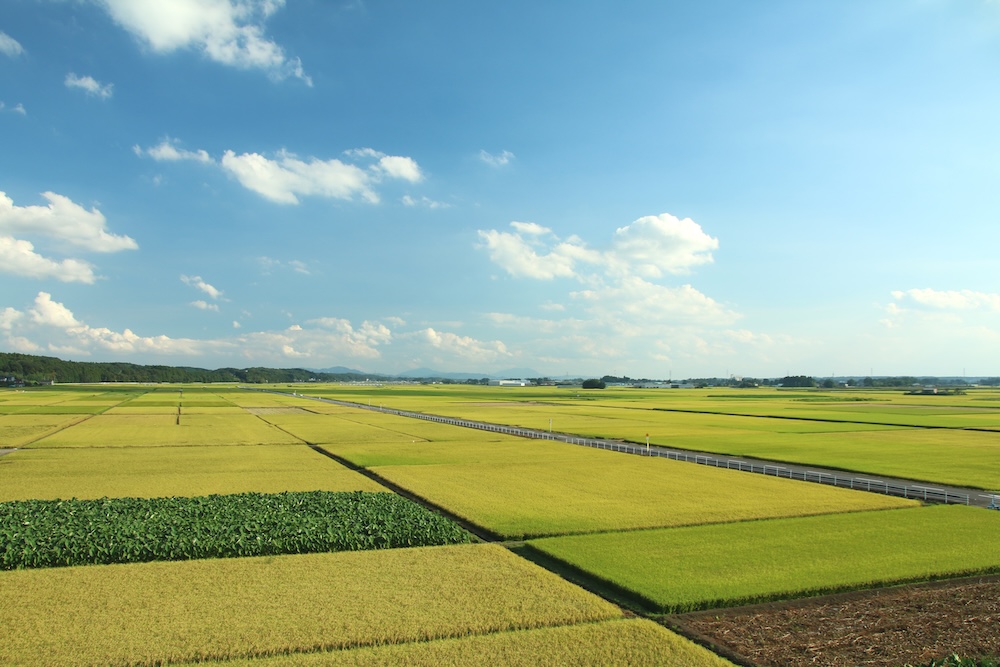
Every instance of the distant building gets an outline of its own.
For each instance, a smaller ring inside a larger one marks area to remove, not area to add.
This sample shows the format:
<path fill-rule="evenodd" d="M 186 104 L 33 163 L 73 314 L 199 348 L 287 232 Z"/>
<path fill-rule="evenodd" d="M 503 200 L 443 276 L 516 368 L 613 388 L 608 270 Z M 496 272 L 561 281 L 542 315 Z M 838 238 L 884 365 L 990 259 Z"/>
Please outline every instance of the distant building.
<path fill-rule="evenodd" d="M 519 379 L 509 379 L 495 380 L 491 379 L 489 382 L 489 386 L 505 386 L 514 387 L 516 386 L 523 387 L 531 385 L 527 380 Z"/>

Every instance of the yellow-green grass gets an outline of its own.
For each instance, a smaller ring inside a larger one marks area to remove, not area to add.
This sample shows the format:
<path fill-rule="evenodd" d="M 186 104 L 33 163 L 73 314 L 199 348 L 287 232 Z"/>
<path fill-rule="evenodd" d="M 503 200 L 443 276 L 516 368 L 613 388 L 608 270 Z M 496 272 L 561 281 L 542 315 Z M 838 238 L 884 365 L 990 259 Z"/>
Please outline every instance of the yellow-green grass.
<path fill-rule="evenodd" d="M 537 461 L 521 462 L 512 451 L 509 462 L 382 466 L 370 468 L 384 478 L 480 526 L 508 538 L 696 524 L 913 506 L 914 501 L 661 459 L 632 456 L 546 441 L 528 442 L 523 451 L 553 449 L 553 457 Z"/>
<path fill-rule="evenodd" d="M 386 491 L 383 487 L 364 476 L 348 469 L 302 445 L 262 445 L 258 446 L 95 448 L 24 449 L 0 457 L 0 501 L 69 498 L 198 496 L 249 492 L 274 493 L 285 491 Z"/>
<path fill-rule="evenodd" d="M 0 448 L 19 447 L 57 431 L 85 418 L 78 415 L 71 415 L 8 414 L 0 416 Z"/>
<path fill-rule="evenodd" d="M 1000 513 L 964 506 L 931 506 L 912 509 L 770 520 L 730 524 L 532 540 L 529 546 L 632 593 L 659 611 L 681 611 L 803 596 L 811 594 L 978 573 L 1000 571 Z"/>
<path fill-rule="evenodd" d="M 156 664 L 213 659 L 243 658 L 394 643 L 592 622 L 621 617 L 621 610 L 496 545 L 483 544 L 362 552 L 62 568 L 0 572 L 0 602 L 4 619 L 16 620 L 16 630 L 0 633 L 0 664 L 51 666 Z"/>
<path fill-rule="evenodd" d="M 567 459 L 575 460 L 582 455 L 578 449 L 567 446 L 553 446 L 550 441 L 531 440 L 484 431 L 467 430 L 448 426 L 436 425 L 441 434 L 428 429 L 422 434 L 429 439 L 404 440 L 400 442 L 357 442 L 321 444 L 322 448 L 360 467 L 455 464 L 506 464 L 531 462 L 536 464 L 551 462 L 554 466 Z"/>
<path fill-rule="evenodd" d="M 585 624 L 504 632 L 451 639 L 324 652 L 208 663 L 228 667 L 394 667 L 401 665 L 412 667 L 468 667 L 472 665 L 489 665 L 493 667 L 536 667 L 540 665 L 575 665 L 581 667 L 602 667 L 613 665 L 636 667 L 732 667 L 732 663 L 646 619 L 634 618 L 611 620 Z M 177 667 L 194 667 L 205 663 L 187 663 Z"/>
<path fill-rule="evenodd" d="M 227 445 L 236 444 L 293 444 L 301 441 L 253 415 L 248 414 L 218 415 L 213 414 L 181 415 L 178 424 L 177 415 L 116 415 L 99 415 L 35 442 L 31 447 L 130 447 Z"/>
<path fill-rule="evenodd" d="M 396 443 L 411 442 L 417 437 L 404 430 L 418 420 L 397 417 L 392 420 L 382 420 L 384 425 L 374 425 L 363 423 L 337 415 L 311 414 L 307 413 L 293 414 L 259 414 L 260 419 L 273 424 L 307 442 L 316 443 L 348 442 L 355 443 Z"/>
<path fill-rule="evenodd" d="M 110 408 L 101 414 L 106 415 L 128 415 L 132 416 L 147 415 L 178 415 L 178 406 L 176 403 L 171 405 L 148 404 L 138 405 L 131 402 Z"/>

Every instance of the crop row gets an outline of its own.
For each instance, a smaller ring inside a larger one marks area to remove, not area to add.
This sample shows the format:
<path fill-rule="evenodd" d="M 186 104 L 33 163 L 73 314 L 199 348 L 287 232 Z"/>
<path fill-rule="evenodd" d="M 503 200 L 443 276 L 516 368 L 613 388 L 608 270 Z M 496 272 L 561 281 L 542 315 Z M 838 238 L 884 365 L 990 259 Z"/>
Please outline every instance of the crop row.
<path fill-rule="evenodd" d="M 0 503 L 0 569 L 12 569 L 97 564 L 345 551 L 465 543 L 473 538 L 454 523 L 396 495 L 384 493 L 311 491 L 270 494 L 249 493 L 188 498 L 104 498 L 96 500 L 34 500 Z"/>

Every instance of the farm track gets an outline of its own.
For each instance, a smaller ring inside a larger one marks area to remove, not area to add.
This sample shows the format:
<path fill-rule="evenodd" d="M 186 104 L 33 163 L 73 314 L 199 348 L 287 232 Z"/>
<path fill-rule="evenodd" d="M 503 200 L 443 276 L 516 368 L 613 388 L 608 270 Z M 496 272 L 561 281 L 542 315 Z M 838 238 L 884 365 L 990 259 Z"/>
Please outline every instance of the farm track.
<path fill-rule="evenodd" d="M 572 434 L 542 431 L 514 426 L 374 406 L 346 401 L 296 394 L 290 394 L 295 397 L 358 409 L 438 422 L 461 427 L 492 431 L 524 438 L 551 440 L 642 456 L 652 456 L 745 472 L 768 475 L 886 495 L 892 495 L 930 502 L 967 505 L 996 509 L 1000 500 L 1000 493 L 974 488 L 943 485 L 931 481 L 896 478 L 880 475 L 857 476 L 857 472 L 775 460 L 767 460 L 750 457 L 735 457 L 722 454 L 643 444 L 603 438 L 588 438 Z M 285 392 L 268 391 L 289 397 Z"/>

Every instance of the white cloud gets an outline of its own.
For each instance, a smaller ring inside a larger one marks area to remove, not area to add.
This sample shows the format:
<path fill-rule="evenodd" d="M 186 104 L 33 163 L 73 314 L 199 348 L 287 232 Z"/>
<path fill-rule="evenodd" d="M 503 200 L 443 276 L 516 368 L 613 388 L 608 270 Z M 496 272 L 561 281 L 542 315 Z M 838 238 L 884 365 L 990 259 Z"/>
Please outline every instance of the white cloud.
<path fill-rule="evenodd" d="M 704 325 L 724 325 L 733 323 L 739 318 L 738 314 L 729 310 L 691 286 L 670 287 L 651 283 L 639 277 L 631 276 L 610 287 L 572 292 L 570 296 L 583 300 L 591 311 L 602 316 L 627 317 L 632 324 L 641 325 L 647 322 L 656 323 L 696 323 Z"/>
<path fill-rule="evenodd" d="M 167 53 L 181 49 L 194 49 L 215 62 L 244 69 L 257 69 L 267 72 L 272 78 L 280 79 L 292 76 L 300 79 L 311 86 L 313 81 L 305 74 L 300 59 L 287 57 L 281 47 L 264 35 L 263 23 L 276 11 L 284 5 L 284 0 L 172 0 L 165 2 L 158 0 L 100 0 L 114 20 L 154 52 Z"/>
<path fill-rule="evenodd" d="M 0 233 L 23 234 L 39 234 L 63 243 L 98 252 L 116 252 L 122 250 L 138 248 L 138 244 L 130 237 L 111 234 L 106 230 L 106 218 L 96 209 L 86 210 L 65 196 L 46 191 L 41 195 L 50 202 L 48 206 L 15 206 L 12 199 L 0 190 Z"/>
<path fill-rule="evenodd" d="M 7 307 L 2 311 L 0 311 L 0 330 L 10 331 L 16 323 L 24 317 L 23 313 L 11 307 Z"/>
<path fill-rule="evenodd" d="M 500 359 L 511 356 L 503 342 L 497 340 L 493 341 L 481 341 L 468 336 L 462 336 L 449 332 L 439 332 L 432 328 L 427 328 L 417 333 L 419 336 L 436 350 L 446 354 L 441 358 L 450 360 L 456 358 L 466 361 L 486 364 L 493 363 Z"/>
<path fill-rule="evenodd" d="M 222 296 L 223 292 L 205 281 L 199 276 L 193 276 L 181 275 L 180 278 L 182 282 L 201 291 L 213 299 L 217 300 Z"/>
<path fill-rule="evenodd" d="M 971 290 L 938 290 L 926 288 L 892 292 L 892 296 L 898 301 L 903 303 L 942 310 L 971 310 L 1000 311 L 1000 294 L 982 292 Z"/>
<path fill-rule="evenodd" d="M 294 271 L 306 275 L 310 275 L 310 271 L 308 267 L 305 262 L 298 260 L 289 260 L 288 264 L 292 269 Z"/>
<path fill-rule="evenodd" d="M 143 149 L 137 145 L 133 146 L 133 150 L 138 156 L 147 155 L 157 161 L 178 161 L 187 160 L 205 163 L 214 163 L 214 161 L 205 150 L 190 151 L 176 147 L 176 141 L 166 137 L 159 145 L 147 149 Z"/>
<path fill-rule="evenodd" d="M 210 311 L 219 312 L 219 307 L 217 304 L 209 303 L 203 300 L 196 300 L 191 303 L 191 305 L 198 309 L 203 310 Z"/>
<path fill-rule="evenodd" d="M 281 153 L 275 161 L 256 153 L 236 155 L 232 150 L 226 150 L 221 162 L 222 168 L 235 177 L 245 187 L 274 202 L 288 204 L 298 204 L 300 196 L 311 195 L 350 200 L 358 196 L 371 203 L 377 203 L 379 198 L 372 188 L 372 177 L 370 173 L 354 165 L 344 163 L 335 158 L 325 161 L 314 158 L 307 163 L 288 153 Z"/>
<path fill-rule="evenodd" d="M 526 222 L 512 221 L 510 224 L 517 232 L 534 236 L 540 236 L 552 234 L 552 230 L 548 228 L 533 222 Z"/>
<path fill-rule="evenodd" d="M 369 148 L 345 151 L 345 155 L 370 162 L 364 167 L 336 159 L 322 160 L 314 157 L 304 160 L 290 152 L 281 149 L 273 159 L 258 153 L 238 153 L 227 149 L 218 163 L 203 149 L 193 151 L 177 148 L 178 140 L 167 138 L 156 146 L 145 149 L 136 144 L 132 150 L 139 156 L 146 155 L 158 161 L 194 161 L 206 164 L 216 164 L 246 188 L 274 202 L 285 204 L 298 204 L 301 196 L 314 196 L 350 200 L 357 198 L 373 203 L 380 202 L 374 187 L 386 178 L 417 182 L 423 179 L 418 163 L 410 157 L 385 155 Z M 436 203 L 424 199 L 426 204 L 436 208 Z"/>
<path fill-rule="evenodd" d="M 450 208 L 451 205 L 446 203 L 433 200 L 425 196 L 415 199 L 409 195 L 405 195 L 400 199 L 404 205 L 408 207 L 422 207 L 431 209 Z"/>
<path fill-rule="evenodd" d="M 479 230 L 479 236 L 488 250 L 491 260 L 513 276 L 548 280 L 558 277 L 576 277 L 575 260 L 587 254 L 585 249 L 570 243 L 561 244 L 545 254 L 539 254 L 533 239 L 526 240 L 521 234 L 491 230 L 487 231 Z"/>
<path fill-rule="evenodd" d="M 0 235 L 0 271 L 15 275 L 39 279 L 54 278 L 63 282 L 80 282 L 88 284 L 94 283 L 96 279 L 92 265 L 85 261 L 76 259 L 66 259 L 58 261 L 47 258 L 35 252 L 33 244 L 25 240 L 19 240 L 7 235 Z"/>
<path fill-rule="evenodd" d="M 487 164 L 494 167 L 501 167 L 510 163 L 515 157 L 515 155 L 509 151 L 504 150 L 498 155 L 491 154 L 485 150 L 481 150 L 479 156 L 482 161 Z"/>
<path fill-rule="evenodd" d="M 232 327 L 235 329 L 240 329 L 242 326 L 240 322 L 235 320 L 232 323 Z"/>
<path fill-rule="evenodd" d="M 45 292 L 39 292 L 34 301 L 34 306 L 29 312 L 34 323 L 74 331 L 79 330 L 82 326 L 70 310 L 60 303 L 53 301 L 50 294 Z"/>
<path fill-rule="evenodd" d="M 417 163 L 411 157 L 395 156 L 384 156 L 379 159 L 378 165 L 378 169 L 390 177 L 405 180 L 412 183 L 420 182 L 424 177 Z"/>
<path fill-rule="evenodd" d="M 650 278 L 659 278 L 665 273 L 675 274 L 688 273 L 691 267 L 714 261 L 710 252 L 718 248 L 718 240 L 706 234 L 699 225 L 689 218 L 679 219 L 667 213 L 656 216 L 646 216 L 638 219 L 631 224 L 617 229 L 611 247 L 606 256 L 614 271 L 623 274 L 635 273 Z"/>
<path fill-rule="evenodd" d="M 16 57 L 24 53 L 24 49 L 19 42 L 2 31 L 0 31 L 0 52 L 12 58 Z"/>
<path fill-rule="evenodd" d="M 17 113 L 25 117 L 27 114 L 25 107 L 20 102 L 13 107 L 8 110 L 4 102 L 0 100 L 0 112 L 4 111 L 8 111 L 12 113 Z"/>
<path fill-rule="evenodd" d="M 103 99 L 109 99 L 113 94 L 113 84 L 102 84 L 89 75 L 80 77 L 73 73 L 68 73 L 64 82 L 67 88 L 77 88 L 83 90 L 88 94 Z"/>

